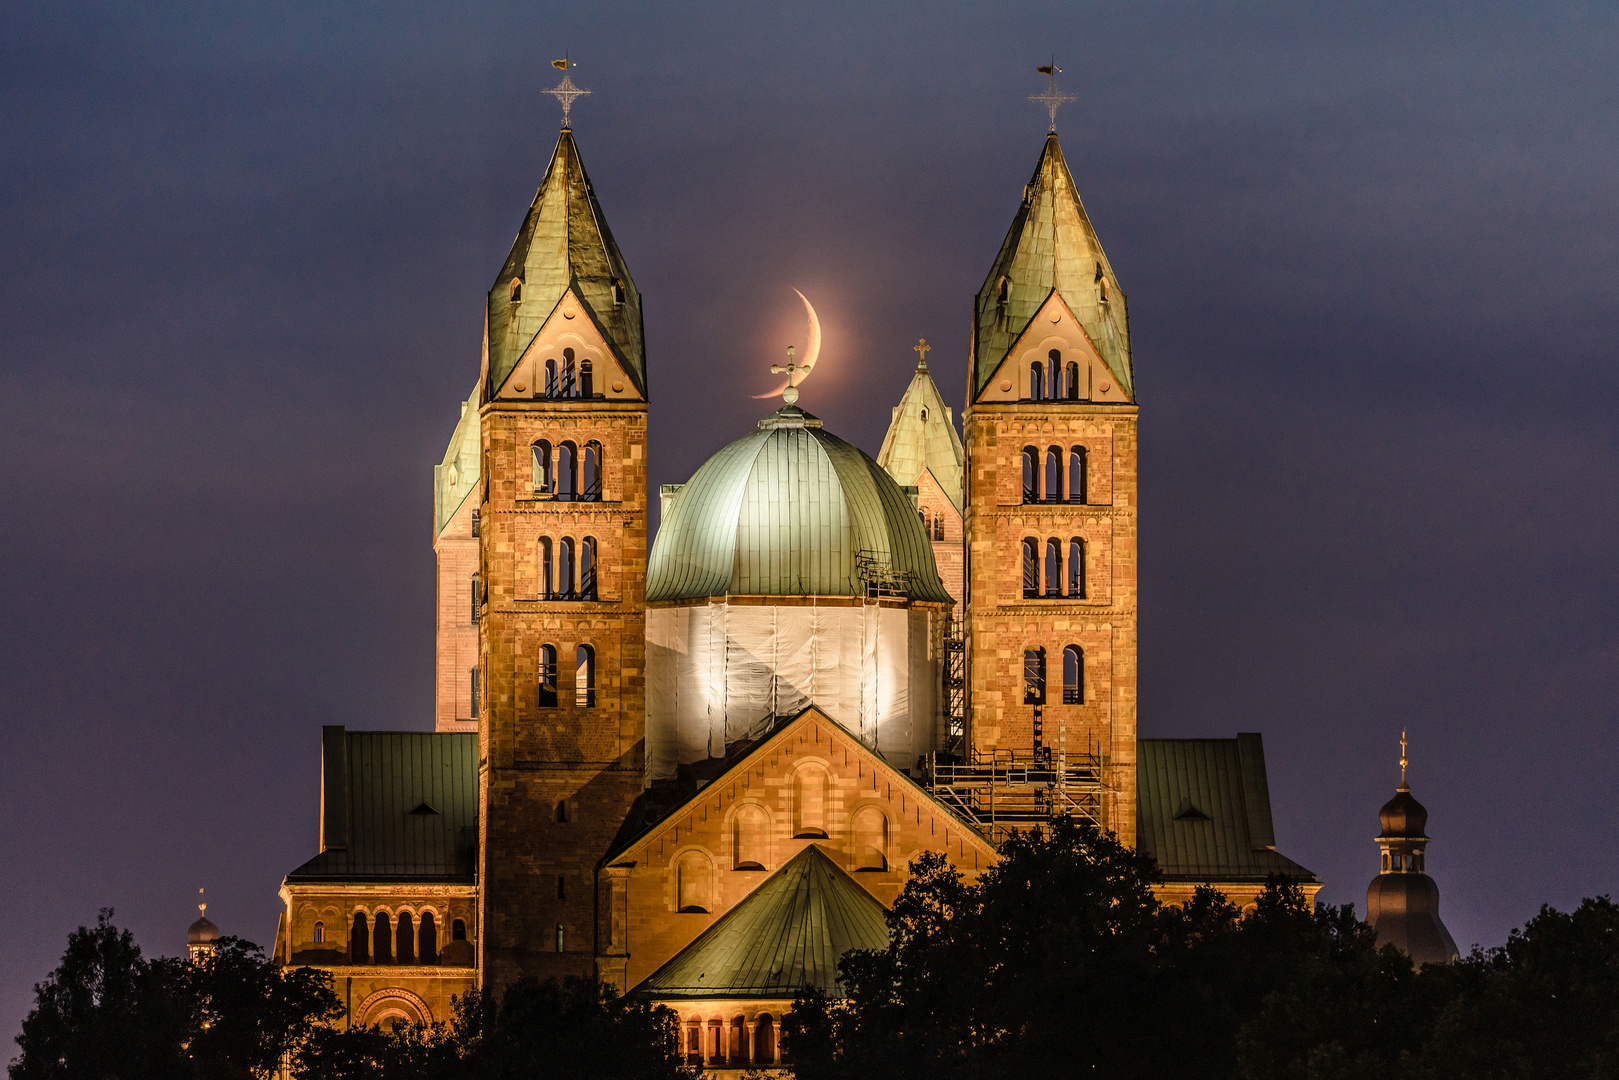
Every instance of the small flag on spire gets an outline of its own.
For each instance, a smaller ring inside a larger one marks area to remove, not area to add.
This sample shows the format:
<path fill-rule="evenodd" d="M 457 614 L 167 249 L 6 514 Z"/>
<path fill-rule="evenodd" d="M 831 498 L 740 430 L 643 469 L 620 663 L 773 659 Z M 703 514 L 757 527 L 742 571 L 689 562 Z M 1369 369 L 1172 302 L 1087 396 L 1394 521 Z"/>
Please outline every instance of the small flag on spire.
<path fill-rule="evenodd" d="M 1048 75 L 1054 74 L 1054 65 L 1043 65 L 1037 67 L 1037 72 L 1041 74 Z"/>
<path fill-rule="evenodd" d="M 551 61 L 551 66 L 556 69 L 567 70 L 570 65 L 569 59 L 559 59 Z"/>

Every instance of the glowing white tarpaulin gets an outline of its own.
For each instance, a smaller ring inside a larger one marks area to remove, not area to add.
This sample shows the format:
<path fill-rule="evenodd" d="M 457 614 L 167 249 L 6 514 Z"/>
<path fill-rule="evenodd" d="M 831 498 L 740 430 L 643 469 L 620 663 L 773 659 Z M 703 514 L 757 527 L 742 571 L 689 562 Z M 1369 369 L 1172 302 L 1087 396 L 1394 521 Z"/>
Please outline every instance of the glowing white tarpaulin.
<path fill-rule="evenodd" d="M 940 730 L 939 685 L 942 668 L 934 638 L 940 613 L 867 603 L 852 605 L 746 605 L 721 602 L 650 609 L 647 614 L 647 773 L 649 780 L 672 778 L 677 766 L 724 755 L 727 745 L 763 735 L 775 718 L 794 715 L 812 704 L 903 768 L 910 769 L 918 757 L 932 750 Z"/>

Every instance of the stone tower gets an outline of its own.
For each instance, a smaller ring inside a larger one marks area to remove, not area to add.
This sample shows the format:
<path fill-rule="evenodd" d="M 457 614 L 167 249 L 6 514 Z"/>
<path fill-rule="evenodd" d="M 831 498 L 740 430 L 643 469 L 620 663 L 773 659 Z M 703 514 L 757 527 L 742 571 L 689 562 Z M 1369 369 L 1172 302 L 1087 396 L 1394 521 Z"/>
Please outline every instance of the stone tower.
<path fill-rule="evenodd" d="M 479 572 L 479 534 L 481 438 L 478 424 L 482 381 L 460 405 L 460 416 L 442 461 L 434 470 L 434 547 L 436 567 L 435 730 L 440 732 L 473 731 L 477 730 L 479 642 L 478 625 L 482 599 Z"/>
<path fill-rule="evenodd" d="M 914 375 L 893 415 L 876 461 L 902 486 L 915 487 L 918 512 L 931 544 L 939 574 L 951 596 L 960 604 L 964 589 L 962 530 L 964 448 L 955 427 L 951 408 L 945 404 L 927 368 L 926 353 L 930 348 L 923 340 L 916 348 L 921 358 Z"/>
<path fill-rule="evenodd" d="M 1125 299 L 1081 202 L 1054 133 L 1047 140 L 999 254 L 975 302 L 965 415 L 968 745 L 979 754 L 997 751 L 1087 763 L 1099 771 L 1106 789 L 1095 812 L 1123 841 L 1134 844 L 1136 827 L 1137 563 L 1137 418 Z"/>
<path fill-rule="evenodd" d="M 480 406 L 479 559 L 480 906 L 480 979 L 495 990 L 520 976 L 596 975 L 598 925 L 595 870 L 643 787 L 647 392 L 640 298 L 584 171 L 572 133 L 564 127 L 529 213 L 488 296 Z"/>
<path fill-rule="evenodd" d="M 1439 916 L 1439 892 L 1437 884 L 1425 873 L 1425 859 L 1427 810 L 1412 796 L 1406 777 L 1405 735 L 1402 731 L 1401 782 L 1394 797 L 1380 809 L 1381 834 L 1376 838 L 1381 851 L 1381 872 L 1369 885 L 1367 896 L 1367 920 L 1376 933 L 1379 944 L 1394 944 L 1419 966 L 1429 963 L 1448 963 L 1458 958 L 1458 949 Z"/>

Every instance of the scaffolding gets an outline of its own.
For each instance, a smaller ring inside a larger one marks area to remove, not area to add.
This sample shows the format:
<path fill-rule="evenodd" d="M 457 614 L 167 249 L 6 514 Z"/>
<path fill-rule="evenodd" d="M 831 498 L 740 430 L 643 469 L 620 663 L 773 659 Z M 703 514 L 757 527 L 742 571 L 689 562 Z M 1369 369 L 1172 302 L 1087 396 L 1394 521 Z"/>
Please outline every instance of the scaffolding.
<path fill-rule="evenodd" d="M 966 693 L 964 625 L 962 617 L 951 616 L 944 627 L 944 642 L 943 698 L 945 706 L 946 731 L 942 751 L 947 760 L 961 760 L 966 744 Z"/>
<path fill-rule="evenodd" d="M 930 754 L 928 782 L 931 793 L 984 833 L 992 842 L 999 843 L 1012 832 L 1044 824 L 1060 816 L 1080 816 L 1106 828 L 1106 810 L 1104 802 L 1110 791 L 1104 779 L 1104 760 L 1092 750 L 1054 754 L 1049 748 L 1022 753 L 1002 748 L 988 753 L 972 752 L 964 757 L 939 753 Z"/>
<path fill-rule="evenodd" d="M 897 598 L 902 599 L 908 598 L 911 584 L 909 571 L 895 570 L 887 554 L 869 549 L 862 549 L 856 553 L 857 572 L 863 582 L 867 599 Z"/>

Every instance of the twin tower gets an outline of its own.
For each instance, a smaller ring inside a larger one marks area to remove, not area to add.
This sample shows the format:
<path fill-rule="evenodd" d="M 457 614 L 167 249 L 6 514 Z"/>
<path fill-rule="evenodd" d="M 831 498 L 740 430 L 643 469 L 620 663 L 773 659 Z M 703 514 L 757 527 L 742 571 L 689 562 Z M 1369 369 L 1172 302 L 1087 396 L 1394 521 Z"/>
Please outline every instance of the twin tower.
<path fill-rule="evenodd" d="M 648 777 L 648 369 L 640 294 L 608 227 L 569 130 L 564 129 L 510 254 L 488 294 L 482 370 L 436 479 L 435 541 L 439 570 L 437 730 L 478 733 L 477 940 L 482 982 L 498 986 L 519 975 L 599 974 L 617 933 L 605 858 L 657 816 Z M 889 763 L 918 783 L 938 785 L 942 768 L 962 777 L 993 757 L 1042 767 L 1060 779 L 1041 812 L 1065 812 L 1051 800 L 1071 799 L 1128 843 L 1136 842 L 1137 416 L 1125 296 L 1092 228 L 1053 133 L 1020 197 L 1011 228 L 973 305 L 963 457 L 938 502 L 905 527 L 923 531 L 958 596 L 920 649 L 964 655 L 957 689 L 927 687 L 937 705 L 925 756 Z M 978 795 L 969 782 L 954 799 L 969 820 Z M 914 500 L 921 499 L 919 477 L 895 478 Z M 931 423 L 951 427 L 948 408 Z"/>

